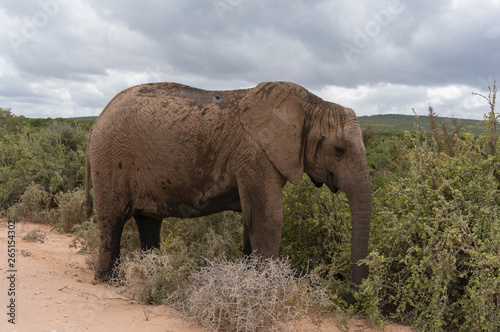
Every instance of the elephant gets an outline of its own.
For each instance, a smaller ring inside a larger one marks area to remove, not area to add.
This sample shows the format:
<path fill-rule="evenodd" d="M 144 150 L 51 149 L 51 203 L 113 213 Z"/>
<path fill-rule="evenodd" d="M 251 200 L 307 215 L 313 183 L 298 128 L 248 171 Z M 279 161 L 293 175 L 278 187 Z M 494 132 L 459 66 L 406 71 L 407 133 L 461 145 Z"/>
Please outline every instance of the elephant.
<path fill-rule="evenodd" d="M 104 282 L 110 280 L 115 262 L 119 259 L 121 235 L 125 222 L 133 216 L 136 222 L 142 251 L 159 247 L 162 220 L 167 217 L 189 218 L 207 215 L 226 210 L 242 212 L 243 222 L 243 250 L 245 255 L 258 255 L 265 258 L 278 258 L 283 220 L 282 189 L 287 182 L 298 186 L 305 172 L 317 187 L 326 184 L 333 194 L 340 190 L 346 193 L 352 214 L 352 237 L 351 248 L 352 282 L 358 286 L 368 273 L 367 266 L 358 262 L 367 256 L 371 216 L 372 195 L 369 171 L 360 126 L 353 110 L 324 100 L 299 85 L 289 82 L 263 82 L 252 88 L 227 91 L 208 91 L 176 83 L 148 83 L 128 88 L 115 96 L 96 119 L 89 132 L 86 160 L 86 205 L 90 206 L 92 199 L 88 193 L 92 177 L 93 199 L 100 230 L 100 246 L 95 279 Z"/>

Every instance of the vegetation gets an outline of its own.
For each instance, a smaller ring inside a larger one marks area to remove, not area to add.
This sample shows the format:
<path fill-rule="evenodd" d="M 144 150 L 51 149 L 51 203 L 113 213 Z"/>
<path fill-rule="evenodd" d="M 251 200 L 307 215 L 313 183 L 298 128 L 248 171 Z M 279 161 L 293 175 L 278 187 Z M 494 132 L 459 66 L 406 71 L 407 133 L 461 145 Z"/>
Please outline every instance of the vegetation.
<path fill-rule="evenodd" d="M 277 260 L 240 259 L 236 261 L 217 260 L 202 268 L 192 274 L 188 289 L 187 314 L 203 324 L 203 326 L 212 330 L 251 331 L 260 331 L 287 330 L 297 326 L 300 320 L 312 314 L 320 312 L 328 302 L 326 287 L 320 287 L 307 277 L 297 277 L 295 271 L 290 268 L 287 261 Z"/>
<path fill-rule="evenodd" d="M 123 262 L 118 268 L 120 283 L 124 282 L 128 288 L 127 292 L 144 302 L 150 304 L 162 304 L 166 299 L 178 308 L 185 299 L 183 291 L 188 285 L 188 280 L 191 273 L 201 267 L 207 266 L 208 262 L 218 259 L 225 259 L 229 261 L 234 261 L 242 256 L 239 248 L 241 244 L 242 225 L 235 213 L 224 212 L 203 218 L 181 220 L 172 218 L 164 221 L 162 232 L 162 244 L 161 249 L 155 251 L 151 254 L 145 255 L 137 250 L 138 244 L 132 246 L 122 243 L 125 250 Z"/>
<path fill-rule="evenodd" d="M 34 229 L 22 237 L 22 239 L 28 242 L 37 242 L 39 241 L 43 243 L 45 238 L 45 235 L 38 229 Z"/>
<path fill-rule="evenodd" d="M 391 319 L 425 331 L 495 331 L 500 329 L 500 157 L 497 130 L 499 115 L 495 112 L 496 84 L 492 84 L 487 95 L 478 95 L 486 100 L 489 110 L 483 122 L 472 130 L 469 123 L 451 119 L 442 121 L 431 106 L 427 117 L 412 117 L 412 126 L 403 126 L 401 116 L 378 116 L 382 121 L 375 124 L 375 117 L 361 118 L 373 187 L 373 213 L 369 256 L 366 260 L 370 270 L 369 276 L 355 292 L 350 285 L 350 211 L 347 198 L 341 192 L 333 196 L 326 188 L 316 189 L 305 175 L 299 186 L 286 185 L 284 189 L 284 222 L 281 255 L 289 258 L 270 266 L 261 262 L 245 262 L 241 260 L 242 224 L 240 214 L 227 212 L 198 219 L 165 219 L 162 231 L 162 248 L 146 255 L 137 251 L 138 239 L 133 223 L 129 222 L 123 236 L 124 258 L 117 268 L 126 293 L 146 303 L 170 303 L 211 329 L 282 329 L 300 315 L 320 312 L 327 306 L 347 313 L 367 316 L 373 324 Z M 83 183 L 86 136 L 92 120 L 36 120 L 13 116 L 9 110 L 0 110 L 0 208 L 7 217 L 56 224 L 59 231 L 75 231 L 83 252 L 88 254 L 90 266 L 95 266 L 98 243 L 96 219 L 80 222 L 79 215 Z M 358 301 L 350 306 L 342 299 L 353 296 Z M 329 297 L 326 303 L 325 286 Z M 237 286 L 238 293 L 231 292 Z"/>
<path fill-rule="evenodd" d="M 82 186 L 84 182 L 85 168 L 85 159 L 87 135 L 90 128 L 91 122 L 79 122 L 61 119 L 27 119 L 23 117 L 17 117 L 11 114 L 10 110 L 0 109 L 0 210 L 4 210 L 18 202 L 20 197 L 32 183 L 37 185 L 44 189 L 49 197 L 44 208 L 48 208 L 56 206 L 54 199 L 56 193 L 69 191 Z"/>
<path fill-rule="evenodd" d="M 498 162 L 492 156 L 482 157 L 481 152 L 484 147 L 481 140 L 467 134 L 464 139 L 455 138 L 453 149 L 455 156 L 437 151 L 437 140 L 407 133 L 398 146 L 401 158 L 396 159 L 393 171 L 400 175 L 378 188 L 375 197 L 375 207 L 371 243 L 372 250 L 367 262 L 370 268 L 370 275 L 356 295 L 364 311 L 373 318 L 380 318 L 382 314 L 404 322 L 409 322 L 424 330 L 440 330 L 446 328 L 469 330 L 494 330 L 500 327 L 498 300 L 500 293 L 500 261 L 498 257 L 500 245 L 499 233 L 500 227 L 498 185 L 492 173 Z M 395 176 L 389 173 L 386 177 Z"/>

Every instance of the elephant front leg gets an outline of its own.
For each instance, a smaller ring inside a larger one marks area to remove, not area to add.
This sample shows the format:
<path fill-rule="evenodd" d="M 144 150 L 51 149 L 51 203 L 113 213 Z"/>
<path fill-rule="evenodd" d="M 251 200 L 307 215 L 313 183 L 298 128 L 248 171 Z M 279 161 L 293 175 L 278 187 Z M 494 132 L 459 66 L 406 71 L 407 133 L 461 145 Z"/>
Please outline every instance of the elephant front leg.
<path fill-rule="evenodd" d="M 252 254 L 266 258 L 278 258 L 281 240 L 282 226 L 282 221 L 279 217 L 282 213 L 282 211 L 265 212 L 265 211 L 260 212 L 252 211 L 247 218 L 246 213 L 243 214 L 245 232 L 249 234 L 245 236 L 244 253 L 247 257 Z"/>
<path fill-rule="evenodd" d="M 239 188 L 243 214 L 244 228 L 244 254 L 247 256 L 253 254 L 267 258 L 278 258 L 281 239 L 283 211 L 282 192 L 283 181 L 279 176 L 275 180 L 261 181 L 253 179 L 247 184 Z"/>
<path fill-rule="evenodd" d="M 244 223 L 244 232 L 243 249 L 243 253 L 245 257 L 249 257 L 252 253 L 253 252 L 251 243 L 250 238 L 249 230 L 247 226 L 247 223 Z"/>

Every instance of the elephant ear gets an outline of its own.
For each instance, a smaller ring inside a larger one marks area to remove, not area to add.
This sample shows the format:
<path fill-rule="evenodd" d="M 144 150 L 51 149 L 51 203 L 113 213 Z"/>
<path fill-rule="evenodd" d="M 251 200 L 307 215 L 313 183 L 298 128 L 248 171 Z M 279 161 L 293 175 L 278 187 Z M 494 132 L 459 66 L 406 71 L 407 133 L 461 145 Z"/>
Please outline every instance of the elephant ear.
<path fill-rule="evenodd" d="M 280 173 L 292 184 L 297 185 L 302 178 L 304 169 L 303 160 L 304 124 L 306 116 L 299 100 L 300 96 L 294 91 L 301 87 L 288 83 L 261 83 L 247 94 L 240 102 L 240 119 L 244 128 L 260 146 L 265 152 L 267 156 Z"/>

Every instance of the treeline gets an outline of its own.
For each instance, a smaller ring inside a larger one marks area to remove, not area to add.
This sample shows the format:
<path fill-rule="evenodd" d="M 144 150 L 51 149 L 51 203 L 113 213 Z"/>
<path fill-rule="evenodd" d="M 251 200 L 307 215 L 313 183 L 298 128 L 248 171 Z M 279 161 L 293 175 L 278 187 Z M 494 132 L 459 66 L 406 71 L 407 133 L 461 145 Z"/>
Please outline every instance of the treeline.
<path fill-rule="evenodd" d="M 369 127 L 376 133 L 390 136 L 395 135 L 400 135 L 405 131 L 413 131 L 415 126 L 418 125 L 430 132 L 433 121 L 427 116 L 406 115 L 392 114 L 386 114 L 384 115 L 360 116 L 359 120 L 361 127 L 365 129 Z M 440 128 L 451 128 L 455 127 L 457 121 L 462 126 L 470 132 L 478 136 L 483 132 L 482 121 L 466 119 L 458 119 L 446 117 L 437 117 L 437 122 L 433 123 Z"/>
<path fill-rule="evenodd" d="M 79 121 L 64 119 L 31 119 L 23 117 L 14 116 L 9 109 L 0 109 L 0 210 L 4 210 L 15 204 L 30 184 L 37 184 L 44 188 L 51 195 L 72 190 L 80 187 L 84 184 L 86 147 L 88 134 L 92 121 Z M 49 202 L 52 206 L 55 202 Z"/>

